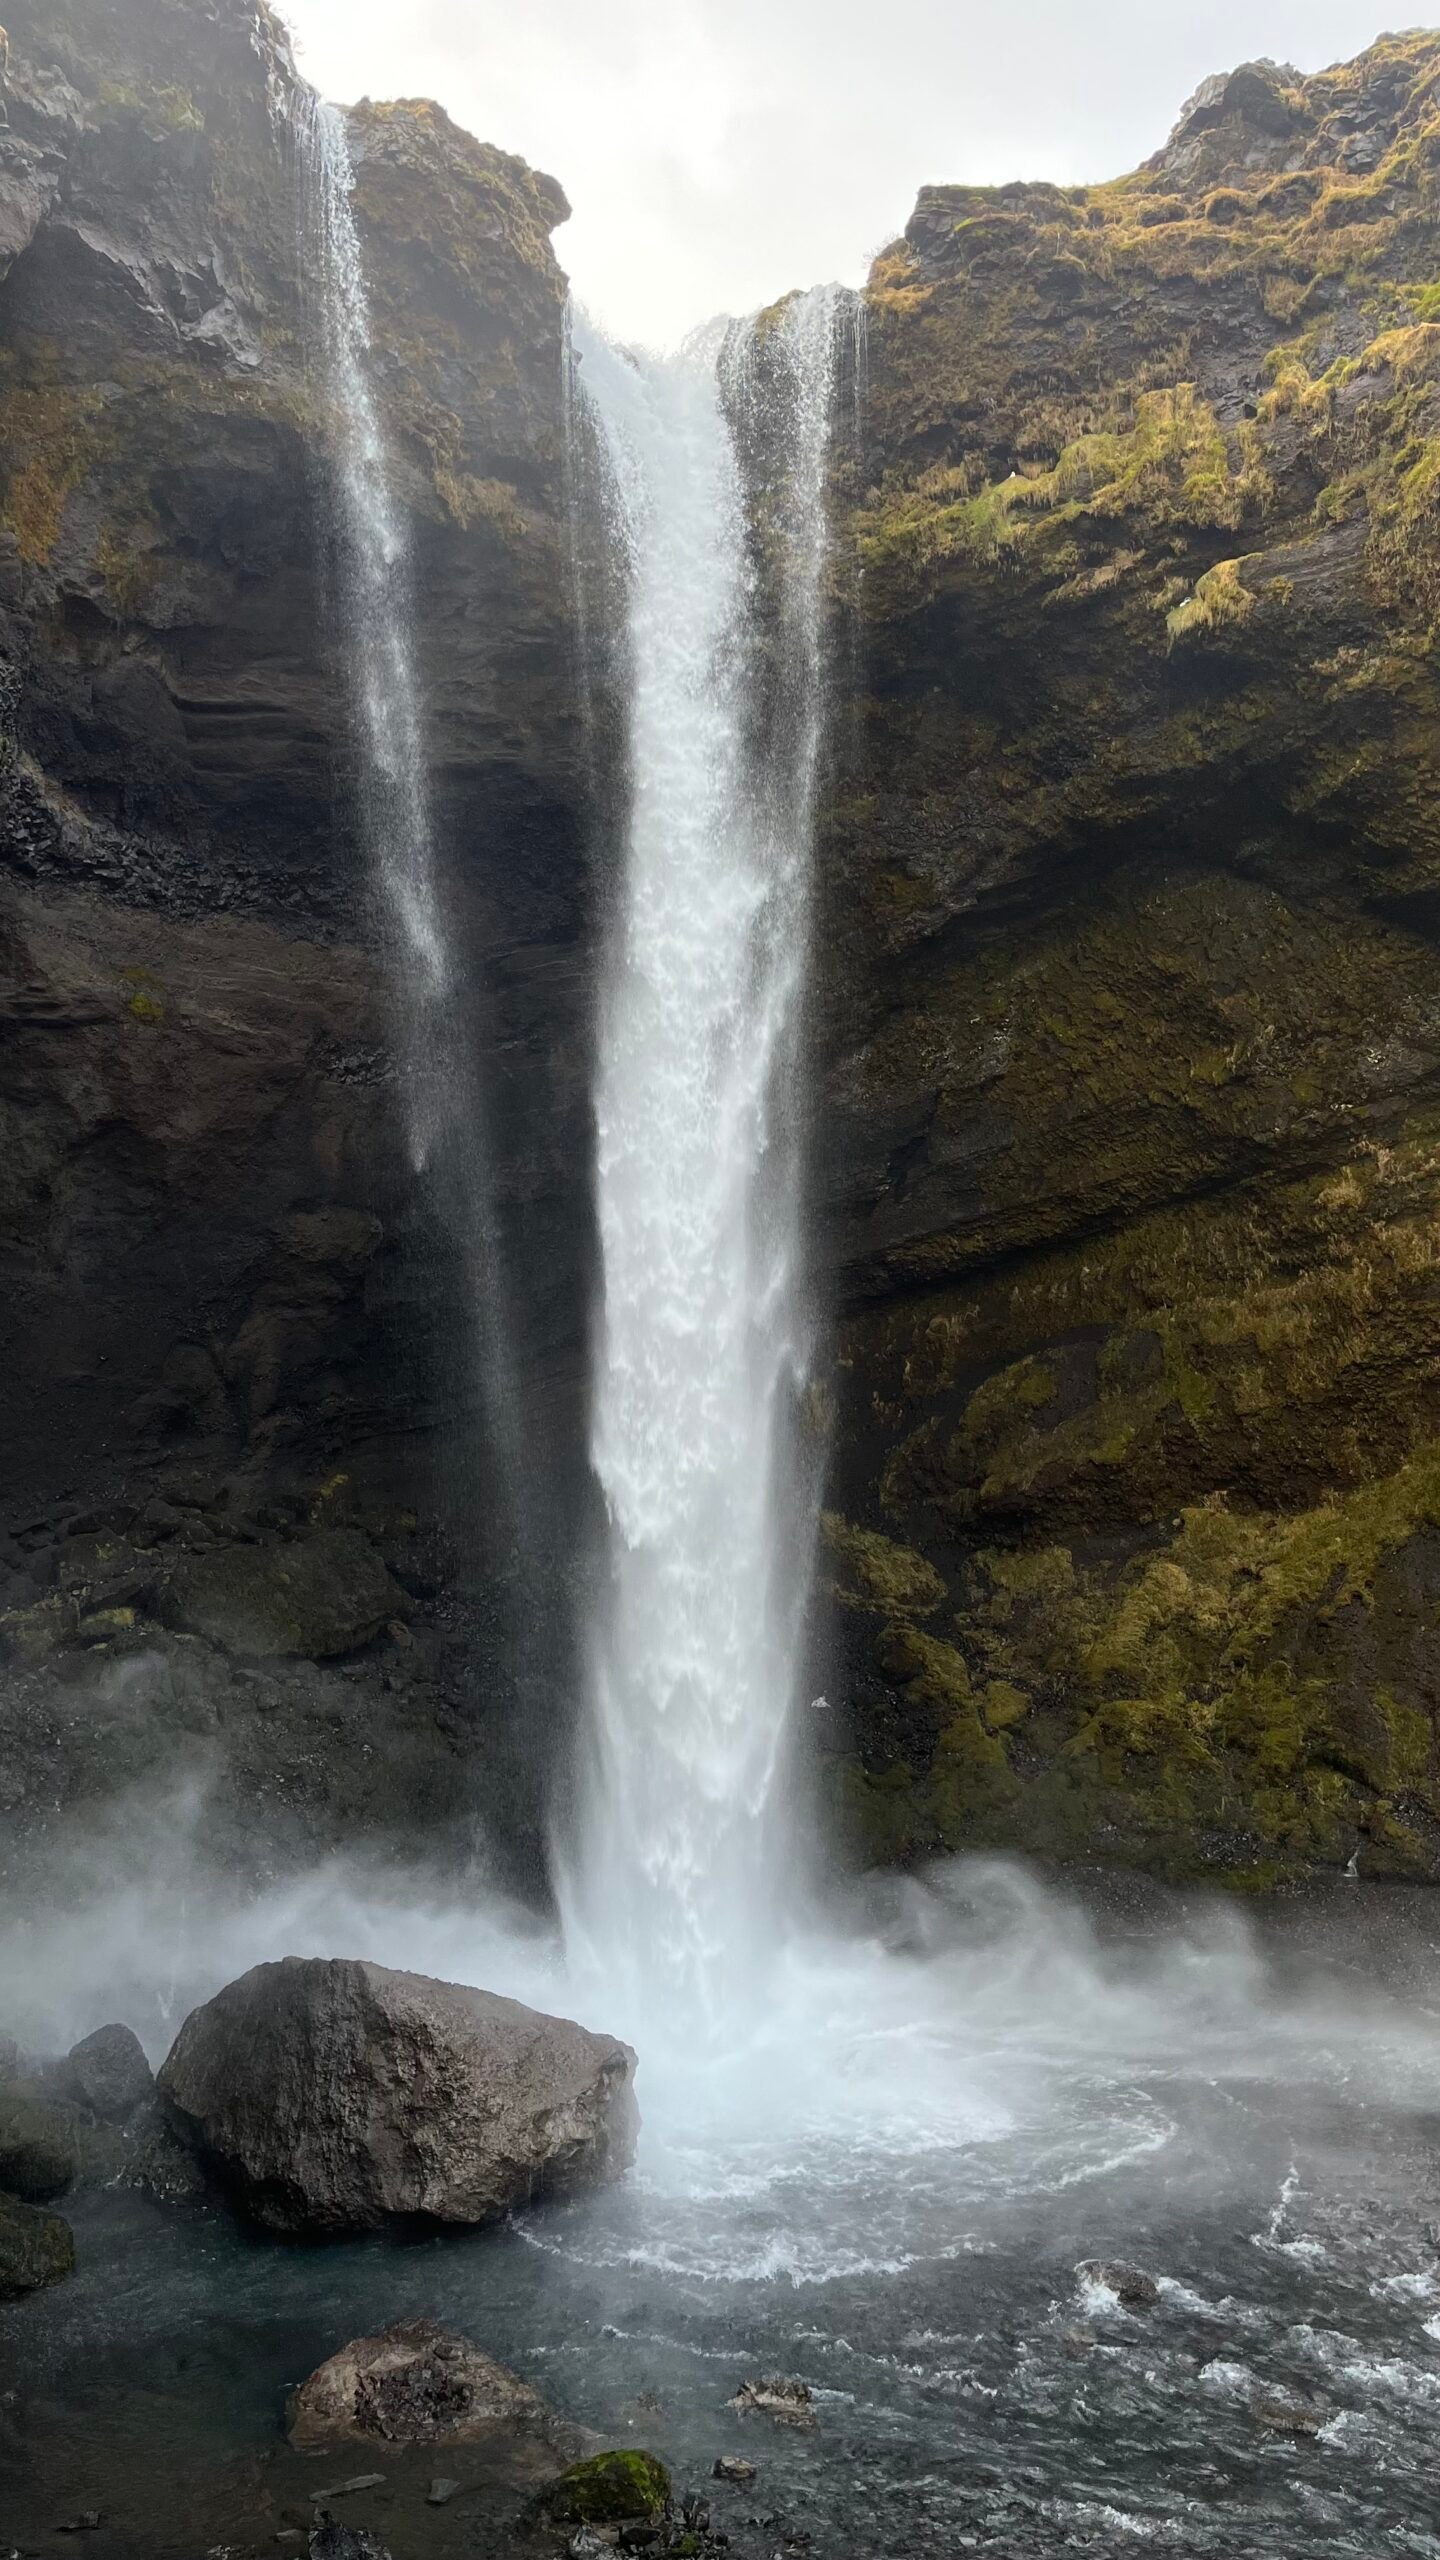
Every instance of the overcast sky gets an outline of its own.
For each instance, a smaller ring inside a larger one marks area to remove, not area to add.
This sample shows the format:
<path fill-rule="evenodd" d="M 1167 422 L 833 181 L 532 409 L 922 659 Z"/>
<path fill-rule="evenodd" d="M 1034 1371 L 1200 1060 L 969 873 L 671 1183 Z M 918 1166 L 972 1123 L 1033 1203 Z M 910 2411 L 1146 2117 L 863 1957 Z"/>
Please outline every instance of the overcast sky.
<path fill-rule="evenodd" d="M 1381 0 L 1062 0 L 397 0 L 281 0 L 310 79 L 333 99 L 433 95 L 466 127 L 556 175 L 576 209 L 556 245 L 591 313 L 614 333 L 665 345 L 717 311 L 746 312 L 796 284 L 860 280 L 869 256 L 902 228 L 922 182 L 1039 177 L 1073 182 L 1119 175 L 1161 144 L 1183 100 L 1206 74 L 1264 53 L 1311 70 L 1355 53 L 1382 31 Z"/>

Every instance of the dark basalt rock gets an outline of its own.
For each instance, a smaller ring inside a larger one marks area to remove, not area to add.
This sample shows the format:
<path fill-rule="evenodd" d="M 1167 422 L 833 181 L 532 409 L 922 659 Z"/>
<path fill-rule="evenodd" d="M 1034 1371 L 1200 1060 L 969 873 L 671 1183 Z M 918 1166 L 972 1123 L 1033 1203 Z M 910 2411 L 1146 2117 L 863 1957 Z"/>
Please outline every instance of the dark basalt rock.
<path fill-rule="evenodd" d="M 26 2079 L 0 2082 L 0 2190 L 32 2203 L 42 2203 L 65 2194 L 76 2180 L 77 2148 L 73 2127 L 64 2109 L 50 2102 L 38 2085 Z"/>
<path fill-rule="evenodd" d="M 57 2281 L 73 2272 L 75 2261 L 73 2235 L 64 2219 L 0 2193 L 0 2300 L 15 2299 Z"/>
<path fill-rule="evenodd" d="M 326 468 L 300 271 L 299 86 L 279 22 L 248 0 L 13 0 L 0 169 L 0 1281 L 10 1318 L 0 1416 L 0 1524 L 49 1518 L 52 1548 L 78 1501 L 125 1515 L 38 1584 L 0 1551 L 0 1647 L 29 1697 L 0 1697 L 6 1813 L 121 1792 L 145 1737 L 131 1720 L 98 1715 L 89 1771 L 72 1770 L 66 1710 L 47 1685 L 99 1688 L 170 1613 L 163 1544 L 137 1534 L 177 1467 L 243 1485 L 250 1512 L 285 1503 L 305 1531 L 323 1487 L 349 1476 L 374 1512 L 409 1515 L 448 1564 L 434 1588 L 449 1627 L 475 1630 L 466 1689 L 420 1647 L 393 1718 L 387 1665 L 295 1756 L 301 1788 L 347 1729 L 337 1800 L 396 1728 L 393 1780 L 341 1814 L 334 1837 L 423 1838 L 484 1713 L 487 1794 L 525 1726 L 498 1637 L 510 1543 L 478 1481 L 472 1283 L 439 1180 L 418 1185 L 403 1134 L 395 1019 L 354 817 L 355 758 L 342 658 L 321 603 Z M 561 437 L 563 279 L 549 236 L 567 209 L 556 184 L 419 104 L 355 111 L 356 204 L 383 362 L 376 370 L 422 602 L 415 642 L 433 725 L 437 841 L 478 1083 L 487 1087 L 502 1226 L 524 1225 L 521 1307 L 546 1430 L 531 1437 L 532 1536 L 555 1487 L 580 1481 L 588 1003 L 581 774 L 565 612 Z M 350 1559 L 344 1592 L 288 1615 L 229 1562 L 194 1575 L 204 1622 L 253 1661 L 335 1660 L 407 1613 Z M 213 1663 L 204 1848 L 225 1864 L 270 1861 L 264 1728 Z M 44 1826 L 7 1824 L 0 1866 L 13 1871 Z"/>
<path fill-rule="evenodd" d="M 158 2089 L 175 2123 L 241 2211 L 287 2238 L 321 2237 L 415 2218 L 456 2225 L 487 2224 L 521 2204 L 614 2180 L 632 2159 L 637 2122 L 629 2047 L 485 1992 L 346 1960 L 293 1959 L 258 1967 L 190 2016 L 158 2076 Z"/>
<path fill-rule="evenodd" d="M 124 2125 L 153 2100 L 154 2076 L 138 2037 L 123 2023 L 99 2028 L 70 2049 L 59 2081 L 65 2092 L 103 2123 Z"/>
<path fill-rule="evenodd" d="M 314 1532 L 281 1544 L 221 1547 L 182 1560 L 168 1583 L 168 1603 L 179 1624 L 231 1654 L 263 1658 L 290 1655 L 321 1659 L 354 1651 L 408 1611 L 410 1604 L 362 1533 L 351 1528 Z"/>

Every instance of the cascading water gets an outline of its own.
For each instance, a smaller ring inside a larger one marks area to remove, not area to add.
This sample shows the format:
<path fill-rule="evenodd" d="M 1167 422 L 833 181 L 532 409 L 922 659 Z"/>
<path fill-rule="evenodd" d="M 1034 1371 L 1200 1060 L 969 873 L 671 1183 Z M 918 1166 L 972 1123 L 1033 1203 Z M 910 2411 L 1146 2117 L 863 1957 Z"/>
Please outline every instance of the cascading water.
<path fill-rule="evenodd" d="M 361 832 L 390 942 L 389 991 L 400 1029 L 407 1130 L 415 1173 L 445 1172 L 444 1214 L 461 1243 L 475 1320 L 478 1385 L 494 1454 L 513 1487 L 517 1414 L 503 1319 L 488 1153 L 474 1061 L 463 1054 L 462 1022 L 437 863 L 409 551 L 388 443 L 372 385 L 369 302 L 352 201 L 354 178 L 345 115 L 309 94 L 297 119 L 302 205 L 302 269 L 314 298 L 313 344 L 325 400 L 332 482 L 332 616 L 343 643 L 356 723 L 356 800 Z"/>
<path fill-rule="evenodd" d="M 602 1009 L 596 1098 L 598 1208 L 603 1270 L 591 1449 L 609 1520 L 609 1582 L 594 1638 L 577 1841 L 563 1862 L 562 1897 L 572 1961 L 605 1981 L 608 2001 L 651 2033 L 717 2034 L 752 1993 L 787 1890 L 793 1733 L 810 1538 L 806 1504 L 787 1505 L 799 1397 L 810 1365 L 810 1327 L 801 1258 L 795 1069 L 804 971 L 815 788 L 823 721 L 822 641 L 826 471 L 840 297 L 821 290 L 794 300 L 761 343 L 754 329 L 711 333 L 670 363 L 628 357 L 576 325 L 581 395 L 600 443 L 627 594 L 628 827 L 623 890 Z M 742 447 L 757 364 L 763 356 L 781 443 L 771 526 L 784 559 L 766 652 L 757 614 Z"/>

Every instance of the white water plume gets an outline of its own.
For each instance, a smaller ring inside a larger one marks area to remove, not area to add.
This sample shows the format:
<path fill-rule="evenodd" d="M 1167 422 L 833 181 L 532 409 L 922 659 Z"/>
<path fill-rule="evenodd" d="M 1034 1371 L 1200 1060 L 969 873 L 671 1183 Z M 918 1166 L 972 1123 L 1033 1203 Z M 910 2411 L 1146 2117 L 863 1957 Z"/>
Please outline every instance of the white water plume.
<path fill-rule="evenodd" d="M 413 1168 L 421 1176 L 447 1165 L 445 1215 L 458 1234 L 468 1268 L 481 1392 L 498 1455 L 514 1483 L 516 1428 L 508 1339 L 502 1316 L 489 1156 L 475 1062 L 463 1054 L 463 1018 L 437 861 L 409 543 L 386 432 L 373 387 L 369 296 L 353 206 L 354 174 L 344 112 L 309 95 L 296 122 L 302 186 L 302 270 L 313 301 L 312 335 L 326 412 L 332 497 L 331 623 L 342 650 L 356 718 L 355 794 L 362 838 L 387 928 L 390 996 L 400 1033 L 407 1131 Z"/>
<path fill-rule="evenodd" d="M 582 397 L 606 464 L 610 523 L 626 592 L 628 805 L 623 885 L 602 1006 L 596 1098 L 597 1198 L 603 1269 L 591 1450 L 609 1521 L 609 1574 L 592 1650 L 577 1841 L 562 1862 L 562 1905 L 573 1961 L 604 1984 L 613 2011 L 650 2035 L 714 2031 L 752 2001 L 785 1902 L 795 1710 L 810 1541 L 809 1518 L 784 1516 L 798 1401 L 809 1371 L 811 1330 L 802 1265 L 796 1088 L 816 776 L 822 730 L 825 491 L 839 296 L 821 290 L 792 302 L 764 341 L 780 457 L 774 519 L 782 554 L 780 593 L 763 659 L 741 448 L 761 348 L 755 330 L 708 333 L 669 362 L 623 355 L 577 324 L 574 340 Z"/>

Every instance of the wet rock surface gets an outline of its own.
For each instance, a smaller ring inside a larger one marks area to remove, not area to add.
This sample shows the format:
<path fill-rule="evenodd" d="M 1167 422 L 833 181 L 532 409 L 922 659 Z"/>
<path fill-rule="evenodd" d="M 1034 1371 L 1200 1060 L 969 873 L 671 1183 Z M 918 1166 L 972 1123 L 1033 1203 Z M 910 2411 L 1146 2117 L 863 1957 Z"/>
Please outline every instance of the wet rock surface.
<path fill-rule="evenodd" d="M 75 2261 L 74 2239 L 69 2224 L 60 2216 L 0 2192 L 0 2300 L 11 2300 L 56 2282 L 73 2272 Z"/>
<path fill-rule="evenodd" d="M 301 2448 L 354 2438 L 400 2444 L 472 2444 L 504 2434 L 535 2440 L 565 2458 L 581 2449 L 582 2433 L 559 2418 L 532 2387 L 484 2354 L 470 2339 L 433 2321 L 411 2319 L 343 2347 L 300 2386 L 287 2407 L 287 2429 L 291 2443 Z M 433 2503 L 445 2504 L 457 2484 L 436 2479 L 429 2494 Z"/>
<path fill-rule="evenodd" d="M 620 2177 L 633 2155 L 637 2118 L 632 2086 L 634 2055 L 620 2043 L 481 1991 L 344 1960 L 291 1959 L 258 1967 L 190 2016 L 159 2074 L 157 2087 L 172 2120 L 239 2208 L 270 2230 L 294 2238 L 368 2230 L 390 2221 L 422 2218 L 450 2225 L 481 2225 L 548 2194 L 560 2195 Z"/>
<path fill-rule="evenodd" d="M 123 2126 L 154 2100 L 154 2075 L 141 2043 L 131 2028 L 119 2023 L 100 2027 L 72 2047 L 56 2077 L 57 2086 L 102 2123 Z"/>
<path fill-rule="evenodd" d="M 407 1617 L 363 1554 L 193 1554 L 156 1576 L 176 1468 L 245 1486 L 245 1509 L 312 1503 L 342 1473 L 374 1511 L 410 1514 L 448 1555 L 442 1610 L 471 1639 L 466 1680 L 422 1657 L 400 1680 L 383 1664 L 355 1698 L 329 1690 L 278 1790 L 301 1857 L 324 1821 L 321 1762 L 341 1807 L 334 1836 L 423 1836 L 479 1723 L 497 1788 L 525 1719 L 496 1629 L 510 1558 L 467 1469 L 477 1428 L 468 1275 L 449 1220 L 448 1168 L 421 1197 L 402 1134 L 393 1020 L 354 823 L 349 701 L 320 596 L 326 435 L 306 354 L 297 79 L 279 23 L 253 0 L 23 0 L 11 11 L 0 168 L 0 932 L 0 1265 L 13 1349 L 0 1416 L 0 1708 L 10 1810 L 69 1812 L 77 1789 L 60 1685 L 100 1680 L 158 1624 L 228 1657 L 328 1664 Z M 489 1130 L 500 1190 L 536 1248 L 523 1299 L 550 1460 L 577 1424 L 584 1265 L 585 899 L 560 526 L 561 275 L 549 236 L 567 208 L 556 184 L 417 104 L 357 112 L 352 135 L 372 305 L 389 352 L 379 388 L 425 609 L 416 645 L 436 723 L 437 837 L 473 1048 L 496 1105 Z M 255 1873 L 288 1853 L 268 1832 L 265 1720 L 234 1689 L 203 1735 L 217 1852 Z M 137 1718 L 100 1714 L 85 1797 L 121 1796 L 135 1777 Z M 105 1553 L 56 1558 L 70 1513 L 109 1507 Z M 367 1787 L 360 1761 L 393 1738 L 389 1787 Z"/>

